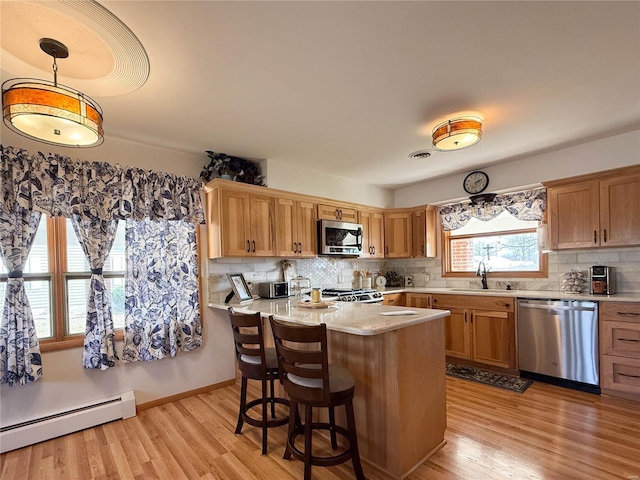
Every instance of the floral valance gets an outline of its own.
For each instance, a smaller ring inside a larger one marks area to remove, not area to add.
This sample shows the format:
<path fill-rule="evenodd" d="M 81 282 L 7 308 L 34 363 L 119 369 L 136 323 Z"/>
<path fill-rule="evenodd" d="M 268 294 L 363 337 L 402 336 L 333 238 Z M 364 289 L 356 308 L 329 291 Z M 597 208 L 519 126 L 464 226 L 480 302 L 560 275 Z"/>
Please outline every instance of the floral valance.
<path fill-rule="evenodd" d="M 129 218 L 139 221 L 144 219 L 159 220 L 179 220 L 195 223 L 204 223 L 204 214 L 200 195 L 201 183 L 195 179 L 103 162 L 73 161 L 69 157 L 53 154 L 46 155 L 39 153 L 32 155 L 24 150 L 0 145 L 1 154 L 0 173 L 0 208 L 17 203 L 20 207 L 54 216 L 71 217 L 75 214 L 86 218 L 106 220 L 123 220 Z"/>
<path fill-rule="evenodd" d="M 439 208 L 442 226 L 445 231 L 457 230 L 468 223 L 471 218 L 476 218 L 482 221 L 488 221 L 498 216 L 505 210 L 516 218 L 526 221 L 542 221 L 546 205 L 546 192 L 544 188 L 501 195 L 497 195 L 492 202 L 476 205 L 469 203 L 460 203 L 445 205 Z"/>

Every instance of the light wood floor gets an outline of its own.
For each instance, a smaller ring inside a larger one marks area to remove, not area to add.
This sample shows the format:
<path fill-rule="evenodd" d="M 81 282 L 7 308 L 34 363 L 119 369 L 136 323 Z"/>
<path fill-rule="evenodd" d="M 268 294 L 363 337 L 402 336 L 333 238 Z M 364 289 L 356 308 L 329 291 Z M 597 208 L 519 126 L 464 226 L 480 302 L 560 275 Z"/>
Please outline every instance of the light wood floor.
<path fill-rule="evenodd" d="M 447 445 L 410 476 L 409 480 L 444 479 L 498 480 L 505 479 L 609 479 L 640 480 L 640 403 L 588 394 L 537 383 L 521 395 L 461 380 L 447 378 L 448 416 Z M 302 478 L 302 463 L 294 460 L 288 462 L 281 459 L 286 426 L 270 430 L 268 456 L 260 456 L 260 434 L 257 428 L 245 425 L 242 435 L 234 435 L 239 389 L 236 385 L 143 411 L 133 418 L 104 425 L 4 454 L 0 458 L 1 480 L 48 479 L 211 479 L 290 480 Z M 337 467 L 313 467 L 314 480 L 344 480 L 354 478 L 351 462 Z M 364 464 L 368 480 L 387 480 Z"/>

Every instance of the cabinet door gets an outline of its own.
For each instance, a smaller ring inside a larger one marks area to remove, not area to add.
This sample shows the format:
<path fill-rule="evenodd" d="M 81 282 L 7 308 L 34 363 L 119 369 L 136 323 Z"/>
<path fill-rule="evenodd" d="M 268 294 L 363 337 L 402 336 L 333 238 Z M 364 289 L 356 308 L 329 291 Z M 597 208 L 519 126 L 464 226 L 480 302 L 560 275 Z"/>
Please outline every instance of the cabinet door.
<path fill-rule="evenodd" d="M 249 217 L 249 199 L 248 194 L 240 192 L 228 191 L 222 191 L 221 197 L 222 203 L 222 223 L 221 233 L 222 256 L 235 257 L 240 257 L 249 256 L 251 253 Z"/>
<path fill-rule="evenodd" d="M 297 230 L 298 256 L 313 257 L 317 254 L 317 233 L 316 206 L 314 203 L 306 201 L 298 201 L 296 211 Z"/>
<path fill-rule="evenodd" d="M 369 226 L 369 243 L 372 247 L 372 258 L 384 258 L 384 218 L 382 213 L 375 212 L 371 214 Z"/>
<path fill-rule="evenodd" d="M 338 205 L 318 204 L 318 219 L 335 220 L 350 223 L 357 223 L 357 211 L 354 209 L 348 208 Z"/>
<path fill-rule="evenodd" d="M 297 236 L 295 220 L 296 214 L 296 203 L 293 199 L 279 198 L 276 201 L 276 234 L 277 256 L 295 256 L 297 249 Z"/>
<path fill-rule="evenodd" d="M 601 238 L 600 245 L 605 246 L 628 246 L 640 244 L 640 175 L 614 177 L 600 181 L 600 218 Z"/>
<path fill-rule="evenodd" d="M 358 217 L 358 221 L 363 227 L 363 252 L 360 258 L 384 258 L 384 253 L 383 241 L 384 235 L 384 223 L 382 213 L 378 213 L 370 211 L 360 211 Z"/>
<path fill-rule="evenodd" d="M 393 213 L 385 214 L 384 219 L 384 231 L 385 253 L 385 258 L 411 258 L 412 248 L 411 228 L 412 229 L 410 212 L 403 213 Z"/>
<path fill-rule="evenodd" d="M 515 342 L 515 319 L 513 313 L 491 311 L 473 310 L 471 314 L 472 344 L 472 360 L 483 363 L 510 369 L 516 369 Z"/>
<path fill-rule="evenodd" d="M 424 293 L 406 293 L 406 300 L 407 306 L 411 307 L 422 308 L 431 308 L 431 295 Z"/>
<path fill-rule="evenodd" d="M 251 255 L 258 256 L 275 256 L 274 233 L 273 229 L 274 221 L 274 217 L 273 198 L 266 196 L 250 195 L 250 241 Z"/>
<path fill-rule="evenodd" d="M 470 359 L 469 317 L 469 311 L 465 309 L 446 307 L 438 307 L 448 309 L 451 315 L 445 318 L 445 350 L 447 356 Z"/>
<path fill-rule="evenodd" d="M 417 258 L 426 257 L 436 257 L 437 253 L 436 226 L 436 208 L 420 208 L 412 212 L 412 256 Z"/>
<path fill-rule="evenodd" d="M 568 186 L 552 187 L 547 190 L 551 249 L 585 248 L 596 247 L 600 245 L 599 224 L 599 181 L 591 181 Z"/>

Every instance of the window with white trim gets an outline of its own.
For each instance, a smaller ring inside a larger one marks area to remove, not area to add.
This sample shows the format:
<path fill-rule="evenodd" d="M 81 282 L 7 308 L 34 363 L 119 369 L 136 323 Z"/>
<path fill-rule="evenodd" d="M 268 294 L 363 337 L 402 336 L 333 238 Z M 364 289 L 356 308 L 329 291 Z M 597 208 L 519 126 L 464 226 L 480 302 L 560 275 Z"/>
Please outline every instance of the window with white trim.
<path fill-rule="evenodd" d="M 465 226 L 455 230 L 443 232 L 442 248 L 443 252 L 443 276 L 475 276 L 479 265 L 483 261 L 489 272 L 507 277 L 535 277 L 547 275 L 546 254 L 541 254 L 538 247 L 537 230 L 538 221 L 525 221 L 517 219 L 504 210 L 500 215 L 488 221 L 471 218 Z"/>

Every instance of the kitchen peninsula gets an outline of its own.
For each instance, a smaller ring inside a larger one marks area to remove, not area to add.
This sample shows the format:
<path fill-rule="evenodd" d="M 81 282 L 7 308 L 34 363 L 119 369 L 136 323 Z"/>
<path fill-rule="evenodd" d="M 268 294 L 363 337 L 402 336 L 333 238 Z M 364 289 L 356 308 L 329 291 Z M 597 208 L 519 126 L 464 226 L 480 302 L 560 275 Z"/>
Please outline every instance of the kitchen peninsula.
<path fill-rule="evenodd" d="M 264 318 L 274 314 L 276 319 L 310 325 L 323 323 L 327 324 L 330 362 L 349 368 L 356 378 L 355 408 L 359 447 L 362 459 L 397 479 L 405 478 L 427 458 L 444 445 L 446 418 L 444 320 L 450 311 L 419 308 L 403 308 L 374 304 L 341 302 L 327 308 L 315 309 L 298 306 L 293 299 L 273 300 L 259 299 L 247 305 L 231 305 L 240 311 L 261 312 Z M 210 304 L 221 322 L 229 322 L 225 311 L 230 305 Z M 382 315 L 409 311 L 416 313 L 399 315 Z M 273 343 L 269 329 L 265 334 L 268 342 Z"/>

